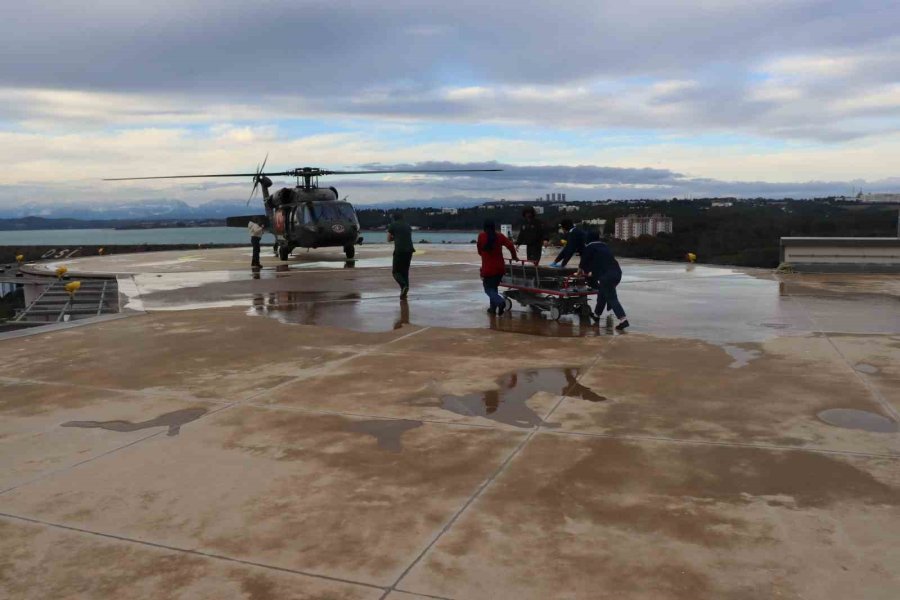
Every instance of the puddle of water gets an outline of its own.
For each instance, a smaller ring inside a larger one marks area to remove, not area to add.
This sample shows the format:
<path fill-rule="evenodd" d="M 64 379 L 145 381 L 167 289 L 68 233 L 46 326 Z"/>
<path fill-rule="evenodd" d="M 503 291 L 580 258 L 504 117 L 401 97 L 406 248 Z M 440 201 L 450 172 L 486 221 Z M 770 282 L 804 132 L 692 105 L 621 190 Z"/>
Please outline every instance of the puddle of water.
<path fill-rule="evenodd" d="M 538 392 L 547 392 L 557 395 L 579 398 L 593 402 L 607 400 L 576 381 L 580 371 L 576 368 L 544 368 L 540 369 L 525 369 L 504 375 L 498 379 L 498 389 L 458 396 L 445 396 L 441 398 L 441 404 L 443 409 L 465 416 L 480 416 L 502 423 L 524 428 L 531 428 L 541 425 L 552 427 L 559 425 L 545 422 L 525 402 Z"/>
<path fill-rule="evenodd" d="M 397 453 L 402 451 L 401 437 L 405 432 L 422 426 L 422 422 L 414 420 L 391 420 L 379 419 L 353 422 L 347 427 L 348 431 L 370 435 L 376 438 L 378 447 L 384 450 Z"/>
<path fill-rule="evenodd" d="M 865 363 L 857 363 L 854 368 L 858 371 L 867 374 L 874 374 L 879 372 L 878 368 L 872 365 Z"/>
<path fill-rule="evenodd" d="M 129 432 L 156 427 L 168 427 L 167 436 L 174 436 L 179 434 L 181 426 L 199 418 L 208 411 L 203 408 L 188 408 L 166 413 L 152 419 L 136 423 L 121 420 L 103 421 L 72 421 L 61 424 L 63 427 L 96 428 L 119 432 Z"/>
<path fill-rule="evenodd" d="M 731 368 L 742 368 L 748 365 L 751 361 L 760 357 L 762 353 L 758 350 L 751 350 L 732 345 L 725 345 L 721 347 L 734 361 L 728 366 Z"/>
<path fill-rule="evenodd" d="M 886 417 L 867 411 L 852 409 L 830 409 L 818 413 L 818 418 L 828 424 L 839 427 L 879 433 L 894 433 L 898 431 L 898 423 Z"/>

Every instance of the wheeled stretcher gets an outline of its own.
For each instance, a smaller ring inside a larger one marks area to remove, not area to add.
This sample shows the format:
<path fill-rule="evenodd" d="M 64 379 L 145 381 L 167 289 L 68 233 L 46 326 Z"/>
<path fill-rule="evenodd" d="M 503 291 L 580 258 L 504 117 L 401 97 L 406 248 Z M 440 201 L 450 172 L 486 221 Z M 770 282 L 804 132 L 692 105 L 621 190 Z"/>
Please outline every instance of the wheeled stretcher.
<path fill-rule="evenodd" d="M 597 290 L 589 288 L 585 278 L 576 276 L 577 268 L 558 268 L 536 265 L 529 261 L 515 261 L 507 258 L 505 275 L 499 286 L 504 289 L 503 295 L 506 300 L 506 310 L 511 309 L 513 300 L 535 312 L 548 311 L 551 319 L 556 320 L 567 314 L 575 314 L 587 318 L 592 310 L 588 303 L 589 297 L 597 294 Z"/>

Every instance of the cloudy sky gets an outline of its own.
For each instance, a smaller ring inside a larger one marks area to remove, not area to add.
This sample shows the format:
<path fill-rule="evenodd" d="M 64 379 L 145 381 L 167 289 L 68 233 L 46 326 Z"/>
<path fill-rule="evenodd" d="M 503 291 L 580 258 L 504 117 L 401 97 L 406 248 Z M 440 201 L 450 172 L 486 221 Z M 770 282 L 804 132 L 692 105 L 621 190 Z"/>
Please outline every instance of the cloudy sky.
<path fill-rule="evenodd" d="M 414 165 L 430 161 L 446 166 L 500 164 L 509 169 L 499 176 L 431 178 L 403 176 L 329 180 L 359 202 L 456 196 L 530 198 L 555 190 L 575 199 L 717 195 L 817 195 L 900 189 L 900 5 L 894 0 L 716 0 L 544 1 L 305 0 L 96 0 L 90 3 L 34 1 L 5 6 L 0 26 L 0 206 L 57 199 L 106 201 L 175 198 L 191 203 L 246 197 L 249 181 L 100 183 L 99 178 L 252 170 L 268 151 L 271 168 Z"/>

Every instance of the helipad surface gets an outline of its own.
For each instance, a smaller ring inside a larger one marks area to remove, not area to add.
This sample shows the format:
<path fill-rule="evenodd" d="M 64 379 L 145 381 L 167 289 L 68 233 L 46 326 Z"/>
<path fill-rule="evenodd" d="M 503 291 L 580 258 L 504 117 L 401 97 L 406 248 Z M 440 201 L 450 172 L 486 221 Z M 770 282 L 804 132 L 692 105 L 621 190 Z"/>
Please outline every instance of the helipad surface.
<path fill-rule="evenodd" d="M 249 271 L 249 249 L 121 255 L 67 261 L 70 273 L 119 273 L 128 318 L 0 341 L 0 598 L 614 598 L 619 599 L 900 598 L 900 436 L 895 429 L 900 408 L 900 283 L 889 276 L 785 276 L 759 271 L 628 261 L 619 293 L 634 327 L 616 336 L 577 321 L 556 323 L 521 310 L 498 319 L 487 315 L 472 247 L 423 246 L 413 262 L 411 298 L 401 303 L 389 267 L 390 247 L 365 245 L 349 265 L 333 250 L 300 255 L 285 269 L 268 256 L 259 274 Z"/>

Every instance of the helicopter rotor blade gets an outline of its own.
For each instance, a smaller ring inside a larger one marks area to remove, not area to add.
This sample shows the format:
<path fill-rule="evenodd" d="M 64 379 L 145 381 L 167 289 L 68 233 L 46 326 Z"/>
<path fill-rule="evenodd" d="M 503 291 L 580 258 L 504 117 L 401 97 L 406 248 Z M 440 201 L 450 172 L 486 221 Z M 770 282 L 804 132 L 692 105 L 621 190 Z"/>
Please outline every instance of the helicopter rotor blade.
<path fill-rule="evenodd" d="M 261 165 L 258 163 L 256 171 L 257 174 L 255 175 L 253 181 L 254 181 L 251 192 L 245 205 L 249 206 L 250 201 L 252 200 L 255 194 L 257 188 L 259 184 L 259 174 L 261 170 Z"/>
<path fill-rule="evenodd" d="M 248 207 L 255 194 L 256 190 L 260 183 L 261 174 L 265 167 L 268 157 L 269 153 L 267 152 L 263 162 L 257 166 L 256 174 L 254 177 L 254 184 L 247 202 L 246 204 Z"/>
<path fill-rule="evenodd" d="M 164 176 L 142 177 L 114 178 L 104 178 L 103 181 L 114 181 L 137 180 L 170 179 L 181 178 L 204 178 L 227 177 L 253 177 L 257 175 L 256 173 L 243 173 L 239 174 L 233 173 L 227 174 L 215 174 L 193 175 Z"/>
<path fill-rule="evenodd" d="M 500 172 L 504 169 L 448 169 L 446 170 L 374 170 L 352 171 L 322 171 L 321 174 L 326 175 L 345 175 L 368 174 L 377 174 L 382 173 L 386 174 L 399 173 L 421 173 L 425 174 L 434 173 L 459 173 L 482 172 Z"/>
<path fill-rule="evenodd" d="M 147 180 L 193 178 L 242 177 L 252 177 L 257 178 L 262 176 L 275 177 L 285 176 L 290 177 L 316 177 L 330 175 L 388 174 L 428 174 L 500 172 L 504 169 L 456 169 L 418 170 L 412 169 L 382 170 L 335 171 L 316 168 L 299 168 L 286 171 L 267 173 L 262 171 L 266 161 L 257 173 L 235 173 L 167 176 L 135 177 L 121 178 L 106 178 L 102 181 Z"/>

